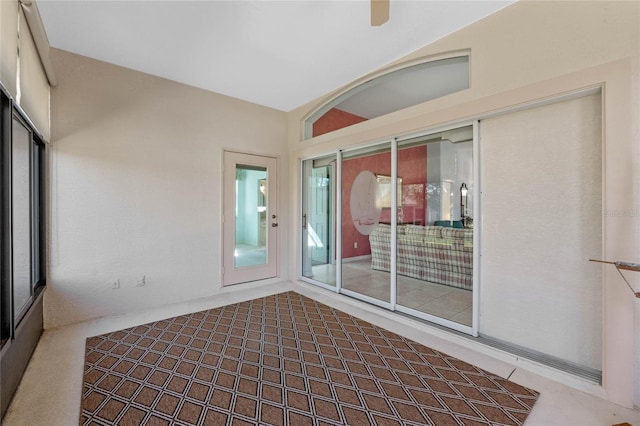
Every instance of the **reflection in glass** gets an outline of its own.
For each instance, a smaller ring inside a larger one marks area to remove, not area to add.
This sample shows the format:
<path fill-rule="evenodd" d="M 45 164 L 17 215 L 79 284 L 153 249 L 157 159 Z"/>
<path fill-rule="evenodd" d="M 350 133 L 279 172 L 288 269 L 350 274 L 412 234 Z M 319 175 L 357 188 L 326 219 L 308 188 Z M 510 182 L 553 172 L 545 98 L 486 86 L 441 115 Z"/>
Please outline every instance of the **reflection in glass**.
<path fill-rule="evenodd" d="M 303 257 L 303 276 L 332 286 L 336 286 L 335 251 L 335 232 L 334 228 L 335 218 L 335 155 L 324 158 L 304 161 L 303 166 L 304 179 L 303 202 L 303 231 L 302 235 Z"/>
<path fill-rule="evenodd" d="M 267 264 L 267 217 L 268 213 L 267 208 L 268 195 L 267 190 L 267 168 L 245 165 L 236 165 L 236 193 L 235 248 L 234 255 L 236 268 L 243 268 L 263 265 Z"/>
<path fill-rule="evenodd" d="M 403 202 L 398 214 L 397 241 L 397 305 L 469 326 L 472 325 L 473 241 L 473 229 L 467 226 L 472 222 L 473 210 L 471 204 L 473 185 L 472 152 L 472 128 L 468 127 L 399 143 L 398 148 L 398 175 L 403 177 Z"/>
<path fill-rule="evenodd" d="M 11 173 L 12 179 L 12 228 L 13 250 L 12 256 L 13 262 L 13 297 L 14 315 L 17 319 L 29 302 L 32 296 L 31 275 L 31 243 L 30 210 L 30 154 L 31 136 L 28 130 L 18 121 L 14 119 L 13 124 Z"/>

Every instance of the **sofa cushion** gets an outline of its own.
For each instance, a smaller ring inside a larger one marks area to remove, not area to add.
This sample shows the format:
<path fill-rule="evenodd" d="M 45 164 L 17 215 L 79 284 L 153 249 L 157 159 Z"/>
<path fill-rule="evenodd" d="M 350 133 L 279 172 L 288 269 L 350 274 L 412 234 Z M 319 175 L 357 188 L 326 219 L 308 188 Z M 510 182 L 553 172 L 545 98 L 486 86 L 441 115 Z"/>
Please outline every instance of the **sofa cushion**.
<path fill-rule="evenodd" d="M 425 238 L 429 240 L 436 238 L 438 239 L 442 237 L 442 227 L 434 226 L 427 226 L 423 228 L 425 228 L 424 235 L 425 233 Z"/>
<path fill-rule="evenodd" d="M 462 242 L 466 239 L 470 237 L 472 238 L 473 233 L 472 229 L 445 228 L 441 228 L 442 238 L 445 239 Z"/>
<path fill-rule="evenodd" d="M 404 234 L 409 236 L 416 237 L 421 239 L 430 238 L 441 238 L 441 227 L 432 226 L 428 226 L 414 225 L 410 224 L 404 226 L 405 230 Z"/>
<path fill-rule="evenodd" d="M 471 289 L 473 273 L 473 229 L 446 228 L 433 226 L 423 226 L 407 224 L 399 226 L 404 232 L 398 231 L 397 273 L 403 275 L 460 288 Z M 371 268 L 389 272 L 391 263 L 391 249 L 390 245 L 391 227 L 386 224 L 379 224 L 370 236 L 372 260 Z"/>
<path fill-rule="evenodd" d="M 424 232 L 424 226 L 409 224 L 404 226 L 405 230 L 405 235 L 410 235 L 414 236 L 415 235 L 422 236 Z"/>

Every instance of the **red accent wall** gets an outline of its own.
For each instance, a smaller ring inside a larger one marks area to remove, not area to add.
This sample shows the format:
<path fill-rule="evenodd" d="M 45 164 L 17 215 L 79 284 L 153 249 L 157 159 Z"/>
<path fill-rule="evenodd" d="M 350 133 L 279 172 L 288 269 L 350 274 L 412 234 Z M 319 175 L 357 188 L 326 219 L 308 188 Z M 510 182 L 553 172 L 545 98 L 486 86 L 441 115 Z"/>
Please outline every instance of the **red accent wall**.
<path fill-rule="evenodd" d="M 313 124 L 313 135 L 314 137 L 364 121 L 368 120 L 363 117 L 349 113 L 345 111 L 333 108 L 328 111 Z"/>
<path fill-rule="evenodd" d="M 350 206 L 351 187 L 357 175 L 362 171 L 367 170 L 375 174 L 391 175 L 391 154 L 389 152 L 345 160 L 342 164 L 342 252 L 343 258 L 367 255 L 371 253 L 368 235 L 363 235 L 358 232 L 352 221 Z M 424 224 L 426 204 L 425 190 L 426 186 L 427 164 L 427 149 L 425 145 L 413 148 L 398 150 L 398 176 L 403 179 L 403 199 L 402 216 L 403 220 Z M 383 208 L 380 222 L 390 222 L 391 213 L 389 208 Z M 357 242 L 358 248 L 354 248 L 354 242 Z"/>

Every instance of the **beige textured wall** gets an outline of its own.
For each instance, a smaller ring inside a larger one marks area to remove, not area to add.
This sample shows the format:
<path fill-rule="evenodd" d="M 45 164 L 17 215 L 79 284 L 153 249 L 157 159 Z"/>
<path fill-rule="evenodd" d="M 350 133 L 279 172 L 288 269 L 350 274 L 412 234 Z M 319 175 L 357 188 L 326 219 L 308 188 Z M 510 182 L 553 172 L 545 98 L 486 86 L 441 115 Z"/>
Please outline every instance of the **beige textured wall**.
<path fill-rule="evenodd" d="M 287 195 L 288 172 L 286 165 L 286 115 L 281 112 L 58 50 L 52 50 L 53 62 L 60 85 L 52 91 L 52 146 L 49 150 L 50 223 L 48 287 L 45 300 L 45 326 L 49 328 L 91 318 L 128 312 L 214 294 L 220 290 L 221 248 L 222 153 L 224 148 L 274 156 L 280 159 L 280 203 L 283 223 L 287 221 L 286 207 L 292 202 Z M 281 249 L 283 262 L 289 257 L 287 227 L 282 227 Z M 119 278 L 121 288 L 113 291 L 108 283 Z M 147 278 L 145 287 L 135 287 L 143 275 Z M 281 268 L 283 279 L 287 279 L 287 268 Z"/>
<path fill-rule="evenodd" d="M 479 332 L 483 335 L 548 354 L 596 370 L 602 367 L 602 265 L 587 261 L 591 258 L 602 258 L 602 186 L 601 95 L 591 95 L 482 120 L 480 125 L 482 169 L 482 237 L 481 288 L 482 319 Z"/>
<path fill-rule="evenodd" d="M 39 56 L 32 34 L 28 31 L 28 27 L 24 12 L 20 8 L 20 24 L 21 32 L 19 42 L 19 49 L 20 53 L 19 62 L 20 77 L 19 82 L 21 94 L 19 101 L 21 106 L 35 125 L 45 141 L 49 142 L 51 138 L 50 129 L 50 86 Z"/>
<path fill-rule="evenodd" d="M 0 2 L 0 79 L 5 87 L 14 98 L 17 94 L 17 49 L 18 45 L 17 32 L 17 28 L 19 9 L 19 4 L 17 0 L 5 1 Z"/>
<path fill-rule="evenodd" d="M 299 158 L 332 152 L 341 148 L 466 119 L 480 118 L 490 113 L 594 86 L 603 86 L 603 158 L 603 256 L 615 260 L 640 260 L 640 163 L 639 119 L 640 75 L 640 1 L 520 1 L 474 24 L 421 49 L 390 66 L 420 58 L 437 57 L 455 51 L 471 51 L 471 85 L 469 89 L 300 143 L 304 118 L 329 99 L 349 87 L 344 88 L 290 112 L 288 131 L 291 171 L 297 170 Z M 605 268 L 603 288 L 603 350 L 604 392 L 609 399 L 623 405 L 640 404 L 640 307 L 629 295 L 615 270 Z M 299 189 L 299 180 L 291 179 L 291 191 Z M 299 249 L 299 243 L 294 238 L 291 242 L 293 253 Z M 297 265 L 291 264 L 291 275 L 298 275 Z M 291 214 L 296 217 L 297 207 L 291 206 Z M 612 211 L 623 213 L 615 215 L 604 213 Z M 636 286 L 640 286 L 640 280 L 634 276 Z"/>

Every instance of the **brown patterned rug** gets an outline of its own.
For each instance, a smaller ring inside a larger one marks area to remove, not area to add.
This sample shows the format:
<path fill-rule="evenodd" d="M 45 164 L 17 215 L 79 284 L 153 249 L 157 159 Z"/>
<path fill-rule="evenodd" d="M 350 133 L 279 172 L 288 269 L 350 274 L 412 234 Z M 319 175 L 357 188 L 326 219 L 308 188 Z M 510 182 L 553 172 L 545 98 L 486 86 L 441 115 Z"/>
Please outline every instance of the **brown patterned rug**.
<path fill-rule="evenodd" d="M 87 339 L 80 425 L 346 425 L 522 425 L 538 397 L 536 392 L 293 292 L 276 295 L 147 324 Z"/>

